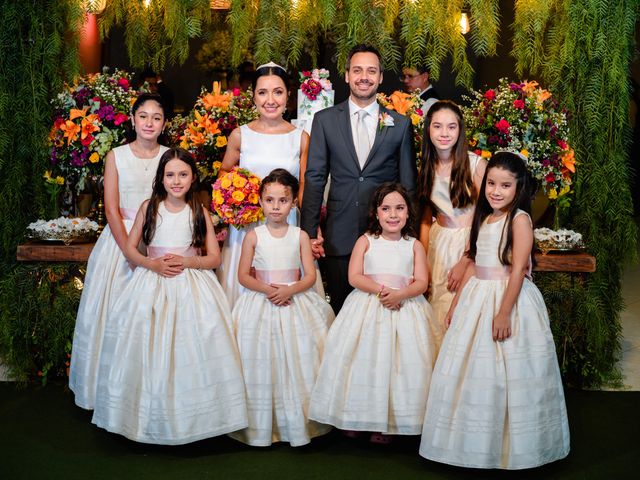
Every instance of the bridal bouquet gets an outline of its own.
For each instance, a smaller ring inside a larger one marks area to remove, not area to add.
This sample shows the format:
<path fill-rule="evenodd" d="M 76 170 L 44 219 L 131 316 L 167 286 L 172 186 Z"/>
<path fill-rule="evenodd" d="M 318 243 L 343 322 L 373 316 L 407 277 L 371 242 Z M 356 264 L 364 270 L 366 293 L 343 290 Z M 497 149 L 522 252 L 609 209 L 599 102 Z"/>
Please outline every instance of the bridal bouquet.
<path fill-rule="evenodd" d="M 130 76 L 127 72 L 116 70 L 110 75 L 106 69 L 104 73 L 92 74 L 77 79 L 73 85 L 65 85 L 64 90 L 51 101 L 54 107 L 53 122 L 49 135 L 49 142 L 51 149 L 52 176 L 61 175 L 78 193 L 84 190 L 88 178 L 92 176 L 97 180 L 102 177 L 104 157 L 109 150 L 123 143 L 131 106 L 138 93 L 131 87 Z"/>
<path fill-rule="evenodd" d="M 231 171 L 222 176 L 213 184 L 212 201 L 212 210 L 220 217 L 222 221 L 237 228 L 241 228 L 249 224 L 259 221 L 264 218 L 262 210 L 259 204 L 259 195 L 260 179 L 245 168 L 234 167 Z"/>
<path fill-rule="evenodd" d="M 253 120 L 258 117 L 252 98 L 251 92 L 242 92 L 238 89 L 222 92 L 220 82 L 214 82 L 212 90 L 208 91 L 203 88 L 192 111 L 185 117 L 176 117 L 169 127 L 170 134 L 176 143 L 194 155 L 198 166 L 200 182 L 214 182 L 219 169 L 225 152 L 228 137 L 234 129 Z"/>
<path fill-rule="evenodd" d="M 564 206 L 568 203 L 567 197 L 560 199 L 570 191 L 573 176 L 576 172 L 574 150 L 569 146 L 568 138 L 567 111 L 560 108 L 557 101 L 550 92 L 539 87 L 536 81 L 513 83 L 501 78 L 497 88 L 472 92 L 472 97 L 465 97 L 472 102 L 468 107 L 463 107 L 469 145 L 477 154 L 487 158 L 497 150 L 510 150 L 522 153 L 527 159 L 527 165 L 532 175 L 541 185 L 549 198 Z"/>
<path fill-rule="evenodd" d="M 414 147 L 416 153 L 418 169 L 420 167 L 422 142 L 424 126 L 424 114 L 421 108 L 422 102 L 417 91 L 411 94 L 409 94 L 399 91 L 394 91 L 391 95 L 387 96 L 383 93 L 378 93 L 377 98 L 380 104 L 389 110 L 393 110 L 402 115 L 410 118 L 413 127 Z"/>

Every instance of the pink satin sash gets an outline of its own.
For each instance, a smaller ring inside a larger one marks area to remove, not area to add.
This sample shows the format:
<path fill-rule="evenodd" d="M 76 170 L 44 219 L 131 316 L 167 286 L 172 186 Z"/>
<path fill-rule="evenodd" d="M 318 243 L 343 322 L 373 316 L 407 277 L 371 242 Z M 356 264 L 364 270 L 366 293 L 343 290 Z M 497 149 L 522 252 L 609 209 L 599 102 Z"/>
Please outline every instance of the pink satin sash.
<path fill-rule="evenodd" d="M 366 274 L 364 275 L 376 282 L 389 288 L 398 289 L 407 287 L 411 282 L 411 278 L 400 275 L 384 273 L 379 273 L 377 274 Z"/>
<path fill-rule="evenodd" d="M 509 278 L 511 271 L 511 266 L 497 266 L 493 267 L 489 266 L 481 266 L 475 265 L 475 274 L 476 278 L 483 280 L 504 280 Z"/>
<path fill-rule="evenodd" d="M 464 214 L 454 217 L 449 216 L 439 212 L 436 216 L 436 220 L 439 225 L 445 228 L 463 228 L 470 227 L 472 222 L 473 216 L 473 210 Z"/>
<path fill-rule="evenodd" d="M 300 269 L 265 270 L 259 270 L 255 269 L 256 279 L 269 284 L 290 284 L 299 281 L 301 277 Z"/>
<path fill-rule="evenodd" d="M 187 247 L 169 247 L 151 246 L 147 246 L 147 253 L 148 257 L 153 258 L 158 258 L 162 257 L 167 254 L 172 254 L 179 255 L 184 257 L 188 257 L 195 256 L 199 254 L 198 249 L 191 246 Z"/>
<path fill-rule="evenodd" d="M 506 265 L 504 266 L 497 266 L 493 267 L 485 266 L 481 266 L 475 265 L 475 274 L 476 278 L 483 280 L 503 280 L 508 279 L 511 273 L 511 266 Z M 528 265 L 526 274 L 524 275 L 531 280 L 532 266 L 531 268 L 531 261 Z"/>
<path fill-rule="evenodd" d="M 137 209 L 120 207 L 119 211 L 123 219 L 131 220 L 135 220 L 137 212 Z"/>

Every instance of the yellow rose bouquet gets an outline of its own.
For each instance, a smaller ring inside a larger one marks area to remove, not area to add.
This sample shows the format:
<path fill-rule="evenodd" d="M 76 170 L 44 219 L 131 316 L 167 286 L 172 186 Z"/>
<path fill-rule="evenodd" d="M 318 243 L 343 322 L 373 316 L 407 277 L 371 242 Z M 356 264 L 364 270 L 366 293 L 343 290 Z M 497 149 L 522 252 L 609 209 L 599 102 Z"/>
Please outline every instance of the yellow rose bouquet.
<path fill-rule="evenodd" d="M 212 209 L 224 223 L 240 228 L 263 219 L 263 213 L 259 203 L 259 195 L 260 179 L 245 168 L 234 167 L 231 171 L 223 175 L 213 184 L 212 199 Z"/>

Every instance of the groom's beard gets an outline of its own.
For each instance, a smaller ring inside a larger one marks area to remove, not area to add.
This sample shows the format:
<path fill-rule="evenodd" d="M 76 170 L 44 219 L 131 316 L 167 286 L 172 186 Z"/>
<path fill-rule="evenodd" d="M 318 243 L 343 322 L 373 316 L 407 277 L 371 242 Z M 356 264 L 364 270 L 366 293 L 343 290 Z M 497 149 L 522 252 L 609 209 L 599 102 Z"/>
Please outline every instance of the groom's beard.
<path fill-rule="evenodd" d="M 350 88 L 350 94 L 355 98 L 361 100 L 368 101 L 375 98 L 377 93 L 377 88 L 374 89 L 371 94 L 367 95 L 363 95 L 363 94 L 357 92 Z M 357 81 L 356 85 L 363 85 L 374 86 L 374 83 L 366 80 L 358 82 Z"/>

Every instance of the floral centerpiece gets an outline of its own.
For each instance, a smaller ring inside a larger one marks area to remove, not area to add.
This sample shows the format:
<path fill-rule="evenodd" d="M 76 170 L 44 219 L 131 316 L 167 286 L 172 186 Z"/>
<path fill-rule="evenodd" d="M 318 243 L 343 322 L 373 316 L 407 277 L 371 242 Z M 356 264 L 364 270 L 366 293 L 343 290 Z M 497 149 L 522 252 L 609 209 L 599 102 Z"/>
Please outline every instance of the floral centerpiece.
<path fill-rule="evenodd" d="M 424 114 L 422 110 L 422 101 L 419 96 L 419 91 L 409 94 L 399 91 L 394 91 L 391 95 L 387 96 L 383 93 L 378 93 L 377 98 L 379 103 L 386 108 L 395 111 L 399 114 L 410 117 L 413 128 L 414 147 L 416 153 L 418 169 L 420 166 L 422 151 L 421 153 L 424 124 Z"/>
<path fill-rule="evenodd" d="M 66 244 L 76 241 L 92 239 L 98 231 L 99 227 L 97 223 L 86 218 L 76 218 L 61 217 L 51 220 L 46 220 L 40 219 L 28 225 L 29 236 L 34 239 L 53 241 L 62 241 Z"/>
<path fill-rule="evenodd" d="M 127 72 L 116 70 L 110 74 L 106 69 L 103 73 L 87 75 L 76 80 L 73 85 L 65 85 L 63 92 L 57 95 L 52 101 L 54 109 L 53 124 L 49 136 L 51 151 L 52 176 L 61 175 L 66 181 L 69 188 L 74 187 L 76 194 L 85 189 L 88 179 L 100 180 L 103 174 L 104 158 L 107 152 L 125 141 L 125 133 L 131 106 L 137 95 L 136 90 L 131 87 L 130 76 Z"/>
<path fill-rule="evenodd" d="M 554 250 L 565 251 L 578 250 L 584 247 L 582 235 L 572 230 L 562 229 L 556 230 L 552 230 L 548 228 L 538 228 L 534 230 L 534 238 L 537 246 L 541 251 L 544 254 Z"/>
<path fill-rule="evenodd" d="M 198 166 L 200 181 L 205 182 L 214 182 L 226 149 L 228 137 L 234 129 L 255 119 L 258 115 L 253 103 L 251 91 L 242 92 L 238 89 L 223 92 L 219 82 L 214 82 L 211 92 L 203 88 L 192 110 L 187 117 L 175 117 L 168 130 L 175 142 L 195 156 Z"/>
<path fill-rule="evenodd" d="M 259 204 L 259 195 L 260 179 L 248 170 L 240 167 L 234 167 L 231 171 L 223 175 L 213 184 L 212 201 L 212 210 L 227 224 L 240 228 L 264 218 L 262 210 Z"/>
<path fill-rule="evenodd" d="M 299 73 L 300 89 L 303 95 L 298 100 L 298 110 L 299 116 L 306 114 L 310 114 L 314 111 L 328 107 L 333 104 L 333 97 L 332 84 L 329 78 L 330 74 L 328 70 L 323 68 L 317 68 L 310 71 L 303 71 Z M 319 99 L 320 103 L 316 103 Z"/>
<path fill-rule="evenodd" d="M 539 87 L 536 81 L 513 83 L 501 78 L 497 88 L 472 92 L 472 96 L 466 98 L 472 102 L 468 107 L 463 107 L 469 144 L 476 153 L 488 159 L 495 151 L 506 149 L 522 153 L 527 160 L 528 167 L 532 175 L 540 184 L 550 200 L 555 200 L 558 207 L 567 206 L 576 162 L 573 149 L 569 146 L 568 137 L 567 111 L 560 108 L 557 101 L 550 92 Z"/>

